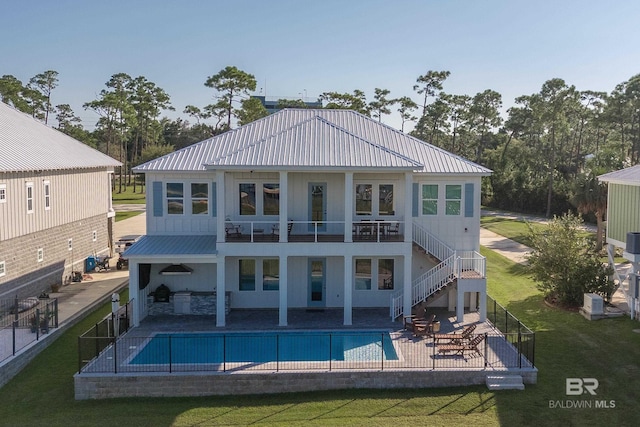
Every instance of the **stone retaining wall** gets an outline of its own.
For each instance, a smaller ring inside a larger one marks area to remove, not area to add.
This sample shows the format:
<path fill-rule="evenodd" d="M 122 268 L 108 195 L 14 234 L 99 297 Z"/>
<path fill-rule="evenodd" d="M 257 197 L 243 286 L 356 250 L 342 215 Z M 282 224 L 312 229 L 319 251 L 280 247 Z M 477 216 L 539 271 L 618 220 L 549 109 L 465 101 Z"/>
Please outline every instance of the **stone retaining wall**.
<path fill-rule="evenodd" d="M 199 372 L 195 373 L 101 374 L 78 374 L 74 376 L 76 400 L 129 397 L 163 397 L 260 394 L 313 391 L 318 390 L 428 388 L 477 385 L 485 385 L 487 375 L 505 374 L 522 375 L 525 384 L 534 384 L 537 380 L 537 370 L 508 371 L 460 371 L 407 370 L 403 371 L 357 371 L 301 372 L 229 373 Z"/>

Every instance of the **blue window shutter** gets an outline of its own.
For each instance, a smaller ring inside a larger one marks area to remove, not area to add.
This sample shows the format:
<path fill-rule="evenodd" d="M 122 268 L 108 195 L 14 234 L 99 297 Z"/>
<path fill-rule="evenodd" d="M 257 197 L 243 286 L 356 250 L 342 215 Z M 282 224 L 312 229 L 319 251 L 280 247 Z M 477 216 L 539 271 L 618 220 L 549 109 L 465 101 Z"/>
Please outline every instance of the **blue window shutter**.
<path fill-rule="evenodd" d="M 158 217 L 163 215 L 163 209 L 162 186 L 162 182 L 158 181 L 154 181 L 152 184 L 153 204 L 153 216 Z"/>
<path fill-rule="evenodd" d="M 217 190 L 216 181 L 211 184 L 212 191 L 211 189 L 211 199 L 210 203 L 209 203 L 212 216 L 215 217 L 217 216 Z"/>
<path fill-rule="evenodd" d="M 474 184 L 470 183 L 465 183 L 465 200 L 464 217 L 474 217 Z"/>
<path fill-rule="evenodd" d="M 414 217 L 418 217 L 419 215 L 419 183 L 413 183 L 413 197 L 412 216 Z"/>

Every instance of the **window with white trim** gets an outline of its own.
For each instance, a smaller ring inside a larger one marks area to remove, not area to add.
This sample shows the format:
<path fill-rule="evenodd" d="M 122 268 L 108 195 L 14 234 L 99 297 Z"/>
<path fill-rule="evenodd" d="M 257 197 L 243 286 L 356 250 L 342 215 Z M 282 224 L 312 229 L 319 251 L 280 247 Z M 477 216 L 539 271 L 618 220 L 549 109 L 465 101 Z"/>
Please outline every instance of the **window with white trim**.
<path fill-rule="evenodd" d="M 239 291 L 255 291 L 256 279 L 256 263 L 255 259 L 239 259 Z"/>
<path fill-rule="evenodd" d="M 394 259 L 378 259 L 378 290 L 394 290 Z"/>
<path fill-rule="evenodd" d="M 263 291 L 275 291 L 279 290 L 279 259 L 263 259 L 263 272 L 262 270 L 263 278 Z"/>
<path fill-rule="evenodd" d="M 97 232 L 95 229 L 92 233 L 92 241 L 95 242 L 97 241 Z"/>
<path fill-rule="evenodd" d="M 455 215 L 459 216 L 461 213 L 462 187 L 461 185 L 446 185 L 445 190 L 445 215 Z"/>
<path fill-rule="evenodd" d="M 372 259 L 355 259 L 355 290 L 371 290 L 372 272 Z"/>
<path fill-rule="evenodd" d="M 39 248 L 37 251 L 37 262 L 43 262 L 44 258 L 44 252 L 43 248 Z"/>
<path fill-rule="evenodd" d="M 0 184 L 0 203 L 6 203 L 6 184 Z"/>
<path fill-rule="evenodd" d="M 355 207 L 356 215 L 369 216 L 378 216 L 395 215 L 394 207 L 393 184 L 379 184 L 359 183 L 355 185 Z"/>
<path fill-rule="evenodd" d="M 26 185 L 26 201 L 27 213 L 33 213 L 34 209 L 33 194 L 33 182 L 27 182 Z"/>
<path fill-rule="evenodd" d="M 191 183 L 191 195 L 192 215 L 204 215 L 208 214 L 208 206 L 209 192 L 207 183 Z"/>
<path fill-rule="evenodd" d="M 6 268 L 5 261 L 0 261 L 0 277 L 4 276 L 6 273 Z"/>
<path fill-rule="evenodd" d="M 166 183 L 167 211 L 169 215 L 180 215 L 184 214 L 184 187 L 183 183 Z"/>
<path fill-rule="evenodd" d="M 50 210 L 50 181 L 47 180 L 43 182 L 44 200 L 44 204 L 45 210 Z"/>
<path fill-rule="evenodd" d="M 72 239 L 73 238 L 69 238 L 68 241 L 68 249 L 69 251 L 73 250 Z"/>
<path fill-rule="evenodd" d="M 422 215 L 437 215 L 438 211 L 438 184 L 422 184 Z"/>

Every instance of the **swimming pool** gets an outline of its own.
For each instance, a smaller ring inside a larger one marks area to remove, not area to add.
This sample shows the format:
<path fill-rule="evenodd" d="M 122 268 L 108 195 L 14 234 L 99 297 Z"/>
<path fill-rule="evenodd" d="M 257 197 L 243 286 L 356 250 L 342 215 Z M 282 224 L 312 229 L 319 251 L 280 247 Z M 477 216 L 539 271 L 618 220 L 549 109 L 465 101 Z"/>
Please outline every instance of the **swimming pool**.
<path fill-rule="evenodd" d="M 385 331 L 368 331 L 364 332 L 344 331 L 335 332 L 293 331 L 273 333 L 231 333 L 223 334 L 201 333 L 187 333 L 157 334 L 150 339 L 128 363 L 134 365 L 248 363 L 285 362 L 346 361 L 366 361 L 399 360 L 389 333 Z"/>

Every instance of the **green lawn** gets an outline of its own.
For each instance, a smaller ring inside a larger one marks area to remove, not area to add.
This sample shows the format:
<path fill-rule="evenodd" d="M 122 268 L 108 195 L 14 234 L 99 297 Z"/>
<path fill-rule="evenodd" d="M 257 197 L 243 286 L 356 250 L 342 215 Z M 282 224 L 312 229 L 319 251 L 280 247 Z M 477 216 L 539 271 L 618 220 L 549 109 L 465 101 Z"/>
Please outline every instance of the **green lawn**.
<path fill-rule="evenodd" d="M 533 222 L 528 224 L 523 221 L 505 218 L 490 216 L 481 217 L 481 227 L 494 232 L 495 233 L 530 247 L 531 243 L 529 236 L 529 225 L 537 230 L 542 230 L 547 225 Z M 614 261 L 619 264 L 629 262 L 621 256 L 616 256 Z M 584 231 L 583 235 L 595 237 L 595 233 L 587 231 Z M 602 257 L 602 262 L 607 263 L 609 259 L 605 256 Z"/>
<path fill-rule="evenodd" d="M 120 212 L 116 212 L 115 221 L 116 222 L 124 220 L 140 214 L 144 211 L 122 211 Z"/>
<path fill-rule="evenodd" d="M 489 293 L 536 332 L 536 364 L 540 370 L 537 385 L 528 385 L 524 391 L 489 392 L 484 386 L 461 388 L 406 390 L 353 390 L 260 396 L 172 398 L 156 399 L 120 399 L 76 402 L 73 398 L 73 374 L 77 369 L 77 336 L 109 311 L 109 303 L 66 333 L 36 358 L 22 373 L 0 390 L 0 426 L 204 426 L 227 425 L 312 426 L 418 426 L 427 425 L 446 426 L 469 425 L 476 427 L 494 425 L 515 426 L 540 426 L 595 425 L 630 426 L 640 425 L 640 414 L 637 410 L 640 350 L 640 334 L 633 332 L 640 324 L 625 318 L 589 322 L 578 314 L 547 307 L 521 266 L 483 248 L 482 252 L 487 258 Z M 596 377 L 600 383 L 596 396 L 565 396 L 566 377 Z M 549 409 L 549 400 L 615 400 L 614 409 Z"/>
<path fill-rule="evenodd" d="M 121 204 L 146 204 L 146 193 L 139 192 L 144 188 L 138 185 L 136 189 L 137 191 L 135 194 L 133 191 L 133 186 L 123 186 L 123 191 L 119 193 L 119 187 L 117 184 L 112 192 L 112 202 L 114 205 Z"/>

